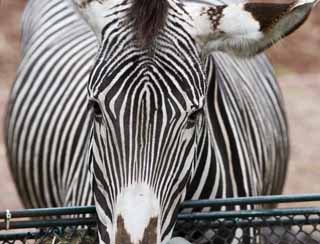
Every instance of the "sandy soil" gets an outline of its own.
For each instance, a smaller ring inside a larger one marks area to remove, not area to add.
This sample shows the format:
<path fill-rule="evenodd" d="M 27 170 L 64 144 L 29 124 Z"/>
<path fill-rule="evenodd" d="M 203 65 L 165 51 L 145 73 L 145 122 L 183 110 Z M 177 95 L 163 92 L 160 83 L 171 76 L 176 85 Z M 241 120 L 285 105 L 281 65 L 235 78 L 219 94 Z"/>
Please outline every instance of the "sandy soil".
<path fill-rule="evenodd" d="M 0 211 L 6 209 L 16 209 L 22 207 L 17 194 L 15 188 L 6 160 L 3 138 L 4 127 L 3 125 L 6 105 L 10 87 L 14 79 L 17 66 L 19 59 L 20 23 L 21 14 L 24 6 L 24 1 L 0 0 L 0 196 Z"/>
<path fill-rule="evenodd" d="M 320 144 L 320 69 L 319 71 L 320 57 L 319 49 L 320 43 L 320 16 L 319 18 L 320 7 L 317 7 L 306 25 L 288 39 L 277 44 L 270 52 L 273 62 L 275 63 L 280 76 L 279 80 L 285 97 L 291 130 L 292 155 L 285 192 L 289 194 L 302 193 L 316 193 L 320 191 L 320 152 L 319 148 Z M 4 0 L 0 0 L 0 128 L 3 128 L 3 122 L 8 93 L 14 76 L 19 57 L 19 24 L 22 8 L 23 10 L 23 1 Z M 14 209 L 22 207 L 17 196 L 6 161 L 3 140 L 3 130 L 0 131 L 0 211 L 7 208 Z"/>
<path fill-rule="evenodd" d="M 285 192 L 289 194 L 300 193 L 320 193 L 320 160 L 319 162 L 320 154 L 319 149 L 320 145 L 320 73 L 316 74 L 288 75 L 280 78 L 282 88 L 285 98 L 290 127 L 291 141 L 291 158 L 288 176 L 288 180 L 286 185 Z"/>

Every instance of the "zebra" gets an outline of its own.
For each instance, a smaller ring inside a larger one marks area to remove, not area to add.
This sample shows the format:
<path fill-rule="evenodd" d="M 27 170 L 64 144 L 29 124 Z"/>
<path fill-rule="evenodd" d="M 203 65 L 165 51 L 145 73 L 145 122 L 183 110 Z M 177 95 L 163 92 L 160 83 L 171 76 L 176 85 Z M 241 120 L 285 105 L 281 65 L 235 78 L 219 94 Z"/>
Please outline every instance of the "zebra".
<path fill-rule="evenodd" d="M 11 92 L 6 121 L 6 146 L 12 174 L 25 207 L 51 207 L 95 204 L 97 210 L 99 243 L 114 244 L 164 244 L 170 242 L 180 203 L 187 199 L 208 199 L 281 193 L 285 181 L 289 151 L 288 127 L 284 109 L 284 102 L 270 63 L 262 52 L 283 37 L 291 33 L 305 21 L 315 3 L 310 0 L 302 0 L 289 4 L 246 3 L 227 0 L 194 1 L 162 0 L 29 0 L 24 13 L 22 31 L 22 60 Z"/>

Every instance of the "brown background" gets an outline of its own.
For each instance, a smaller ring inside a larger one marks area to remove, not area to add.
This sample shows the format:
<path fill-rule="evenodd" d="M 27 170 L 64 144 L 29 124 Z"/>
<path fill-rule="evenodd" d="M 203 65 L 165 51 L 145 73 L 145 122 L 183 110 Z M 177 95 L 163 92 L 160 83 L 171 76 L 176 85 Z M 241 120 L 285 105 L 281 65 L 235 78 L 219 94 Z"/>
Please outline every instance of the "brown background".
<path fill-rule="evenodd" d="M 289 194 L 306 193 L 315 193 L 320 192 L 320 73 L 320 6 L 317 6 L 307 23 L 298 31 L 288 38 L 276 44 L 269 53 L 272 61 L 274 63 L 279 76 L 279 80 L 285 97 L 291 130 L 291 135 L 292 153 L 287 184 L 284 192 Z M 0 211 L 7 208 L 14 209 L 22 207 L 17 195 L 7 166 L 3 141 L 3 121 L 5 113 L 5 106 L 11 84 L 14 79 L 17 66 L 19 59 L 19 29 L 21 14 L 24 4 L 24 0 L 0 0 L 0 129 Z"/>

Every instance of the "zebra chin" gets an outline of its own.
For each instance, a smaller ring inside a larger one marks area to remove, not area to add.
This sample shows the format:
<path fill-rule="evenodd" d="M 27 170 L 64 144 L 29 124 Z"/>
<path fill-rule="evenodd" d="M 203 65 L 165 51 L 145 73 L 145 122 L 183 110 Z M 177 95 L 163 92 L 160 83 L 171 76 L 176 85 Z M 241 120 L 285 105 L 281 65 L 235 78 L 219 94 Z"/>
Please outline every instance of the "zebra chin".
<path fill-rule="evenodd" d="M 137 183 L 123 189 L 119 195 L 118 195 L 116 203 L 114 204 L 113 221 L 106 217 L 104 213 L 103 206 L 97 205 L 97 210 L 99 218 L 99 235 L 100 243 L 113 244 L 164 244 L 169 243 L 172 230 L 174 225 L 170 226 L 168 232 L 160 228 L 166 226 L 167 222 L 162 224 L 162 216 L 163 210 L 159 199 L 156 195 L 154 189 L 143 183 Z M 172 216 L 166 216 L 170 223 L 172 218 L 176 218 L 173 213 Z M 168 233 L 166 236 L 161 235 L 164 231 Z M 104 215 L 106 218 L 102 219 L 100 218 Z M 174 210 L 168 212 L 174 213 Z M 168 207 L 172 210 L 172 206 Z"/>

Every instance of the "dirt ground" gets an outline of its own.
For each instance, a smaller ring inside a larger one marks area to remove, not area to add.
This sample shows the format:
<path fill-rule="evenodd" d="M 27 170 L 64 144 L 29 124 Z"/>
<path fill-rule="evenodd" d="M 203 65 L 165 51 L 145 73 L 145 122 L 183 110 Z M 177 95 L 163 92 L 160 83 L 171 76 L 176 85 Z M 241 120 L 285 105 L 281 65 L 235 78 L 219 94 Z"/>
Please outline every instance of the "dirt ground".
<path fill-rule="evenodd" d="M 291 138 L 292 152 L 288 178 L 285 190 L 286 194 L 311 193 L 320 193 L 320 90 L 320 54 L 319 50 L 320 44 L 320 7 L 318 6 L 308 21 L 299 31 L 275 46 L 269 53 L 272 61 L 275 65 L 279 75 L 279 79 L 285 98 L 291 130 Z M 15 73 L 19 58 L 19 26 L 22 8 L 23 10 L 24 0 L 0 0 L 0 128 L 3 128 L 3 122 L 5 111 L 5 106 L 11 84 L 14 79 Z M 21 208 L 22 206 L 17 195 L 7 166 L 3 142 L 3 130 L 0 131 L 0 211 L 8 208 L 12 209 Z"/>

